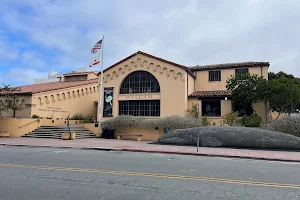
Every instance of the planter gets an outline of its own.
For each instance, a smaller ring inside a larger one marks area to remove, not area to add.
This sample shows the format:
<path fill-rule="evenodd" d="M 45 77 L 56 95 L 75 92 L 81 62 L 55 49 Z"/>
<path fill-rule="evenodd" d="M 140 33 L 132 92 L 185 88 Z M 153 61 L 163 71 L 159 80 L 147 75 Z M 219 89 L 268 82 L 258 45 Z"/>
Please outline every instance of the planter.
<path fill-rule="evenodd" d="M 73 132 L 71 134 L 71 140 L 77 139 L 76 138 L 76 134 L 77 133 Z"/>
<path fill-rule="evenodd" d="M 102 133 L 96 133 L 96 137 L 99 138 L 102 136 Z"/>
<path fill-rule="evenodd" d="M 62 133 L 61 139 L 64 140 L 69 140 L 70 138 L 70 134 L 68 133 L 64 133 L 63 135 Z"/>
<path fill-rule="evenodd" d="M 0 137 L 10 137 L 10 133 L 4 132 L 0 132 Z"/>

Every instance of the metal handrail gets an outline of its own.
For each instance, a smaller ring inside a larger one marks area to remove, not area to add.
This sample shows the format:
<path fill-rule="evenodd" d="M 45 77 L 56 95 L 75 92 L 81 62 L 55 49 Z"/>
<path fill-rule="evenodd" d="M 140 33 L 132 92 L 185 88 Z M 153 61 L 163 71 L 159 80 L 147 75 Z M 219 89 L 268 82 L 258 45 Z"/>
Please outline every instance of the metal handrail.
<path fill-rule="evenodd" d="M 17 128 L 22 128 L 23 127 L 31 124 L 35 122 L 39 121 L 39 119 L 37 119 L 33 121 L 23 125 Z"/>

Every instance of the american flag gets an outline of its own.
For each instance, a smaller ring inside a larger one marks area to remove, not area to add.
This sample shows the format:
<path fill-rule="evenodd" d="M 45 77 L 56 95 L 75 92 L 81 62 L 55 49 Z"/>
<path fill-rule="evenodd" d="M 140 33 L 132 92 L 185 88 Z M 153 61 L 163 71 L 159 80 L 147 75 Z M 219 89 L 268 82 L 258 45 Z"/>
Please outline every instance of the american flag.
<path fill-rule="evenodd" d="M 101 50 L 102 43 L 102 39 L 98 41 L 91 50 L 92 53 L 97 53 L 100 48 Z"/>

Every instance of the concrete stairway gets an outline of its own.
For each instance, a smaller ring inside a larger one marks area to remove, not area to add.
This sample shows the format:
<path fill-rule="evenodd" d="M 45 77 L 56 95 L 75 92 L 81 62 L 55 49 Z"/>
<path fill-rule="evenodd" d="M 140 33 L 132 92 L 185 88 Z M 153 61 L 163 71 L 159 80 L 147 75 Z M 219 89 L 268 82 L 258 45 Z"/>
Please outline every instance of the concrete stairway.
<path fill-rule="evenodd" d="M 68 127 L 66 126 L 42 126 L 38 128 L 27 134 L 21 137 L 41 138 L 48 138 L 61 139 L 61 135 L 64 133 L 69 133 Z M 97 136 L 91 132 L 86 128 L 82 126 L 72 125 L 70 126 L 71 132 L 76 132 L 76 139 L 89 138 L 94 138 Z"/>

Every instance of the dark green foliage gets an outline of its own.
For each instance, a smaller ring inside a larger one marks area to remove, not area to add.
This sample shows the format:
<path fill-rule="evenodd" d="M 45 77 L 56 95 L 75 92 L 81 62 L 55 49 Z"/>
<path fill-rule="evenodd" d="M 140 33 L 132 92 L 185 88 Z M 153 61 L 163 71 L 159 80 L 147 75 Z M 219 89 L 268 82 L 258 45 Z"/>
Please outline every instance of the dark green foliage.
<path fill-rule="evenodd" d="M 251 104 L 259 102 L 264 100 L 264 98 L 269 95 L 268 94 L 269 88 L 268 81 L 262 77 L 255 74 L 253 75 L 247 74 L 243 75 L 231 76 L 226 82 L 226 88 L 232 92 L 232 103 L 238 107 L 246 107 Z"/>
<path fill-rule="evenodd" d="M 19 103 L 18 96 L 20 89 L 16 87 L 12 87 L 3 83 L 1 87 L 0 85 L 0 95 L 5 97 L 5 101 L 0 102 L 0 118 L 1 116 L 1 112 L 11 110 L 13 110 L 13 116 L 15 119 L 16 113 L 16 111 L 19 111 L 23 109 L 24 107 Z"/>
<path fill-rule="evenodd" d="M 232 126 L 238 123 L 238 113 L 236 112 L 230 112 L 232 113 L 228 113 L 223 116 L 222 116 L 224 124 L 226 124 L 230 126 Z"/>
<path fill-rule="evenodd" d="M 300 85 L 296 83 L 293 79 L 282 78 L 280 79 L 273 79 L 269 81 L 270 87 L 270 92 L 271 94 L 268 99 L 272 110 L 278 112 L 282 112 L 291 113 L 295 111 L 297 106 L 300 104 Z"/>
<path fill-rule="evenodd" d="M 198 105 L 196 104 L 192 104 L 192 108 L 185 111 L 192 117 L 195 118 L 199 118 L 199 114 Z"/>
<path fill-rule="evenodd" d="M 276 73 L 278 74 L 269 73 L 269 81 L 257 75 L 245 75 L 233 76 L 227 80 L 226 88 L 232 92 L 232 97 L 233 105 L 240 107 L 246 107 L 250 104 L 260 102 L 264 102 L 265 106 L 269 103 L 269 109 L 280 113 L 284 112 L 289 113 L 293 113 L 300 105 L 300 79 L 282 72 Z M 266 115 L 267 114 L 268 110 L 265 110 Z"/>
<path fill-rule="evenodd" d="M 80 113 L 78 114 L 74 114 L 71 118 L 70 116 L 69 120 L 78 120 L 82 123 L 91 123 L 92 121 L 92 115 L 85 115 Z"/>
<path fill-rule="evenodd" d="M 34 114 L 33 113 L 32 118 L 40 118 L 38 115 Z"/>
<path fill-rule="evenodd" d="M 211 124 L 210 120 L 206 117 L 202 117 L 201 120 L 202 125 L 205 126 L 210 126 Z"/>
<path fill-rule="evenodd" d="M 243 116 L 240 122 L 241 122 L 242 126 L 249 127 L 260 127 L 263 121 L 261 117 L 256 113 L 254 113 L 250 116 Z"/>

